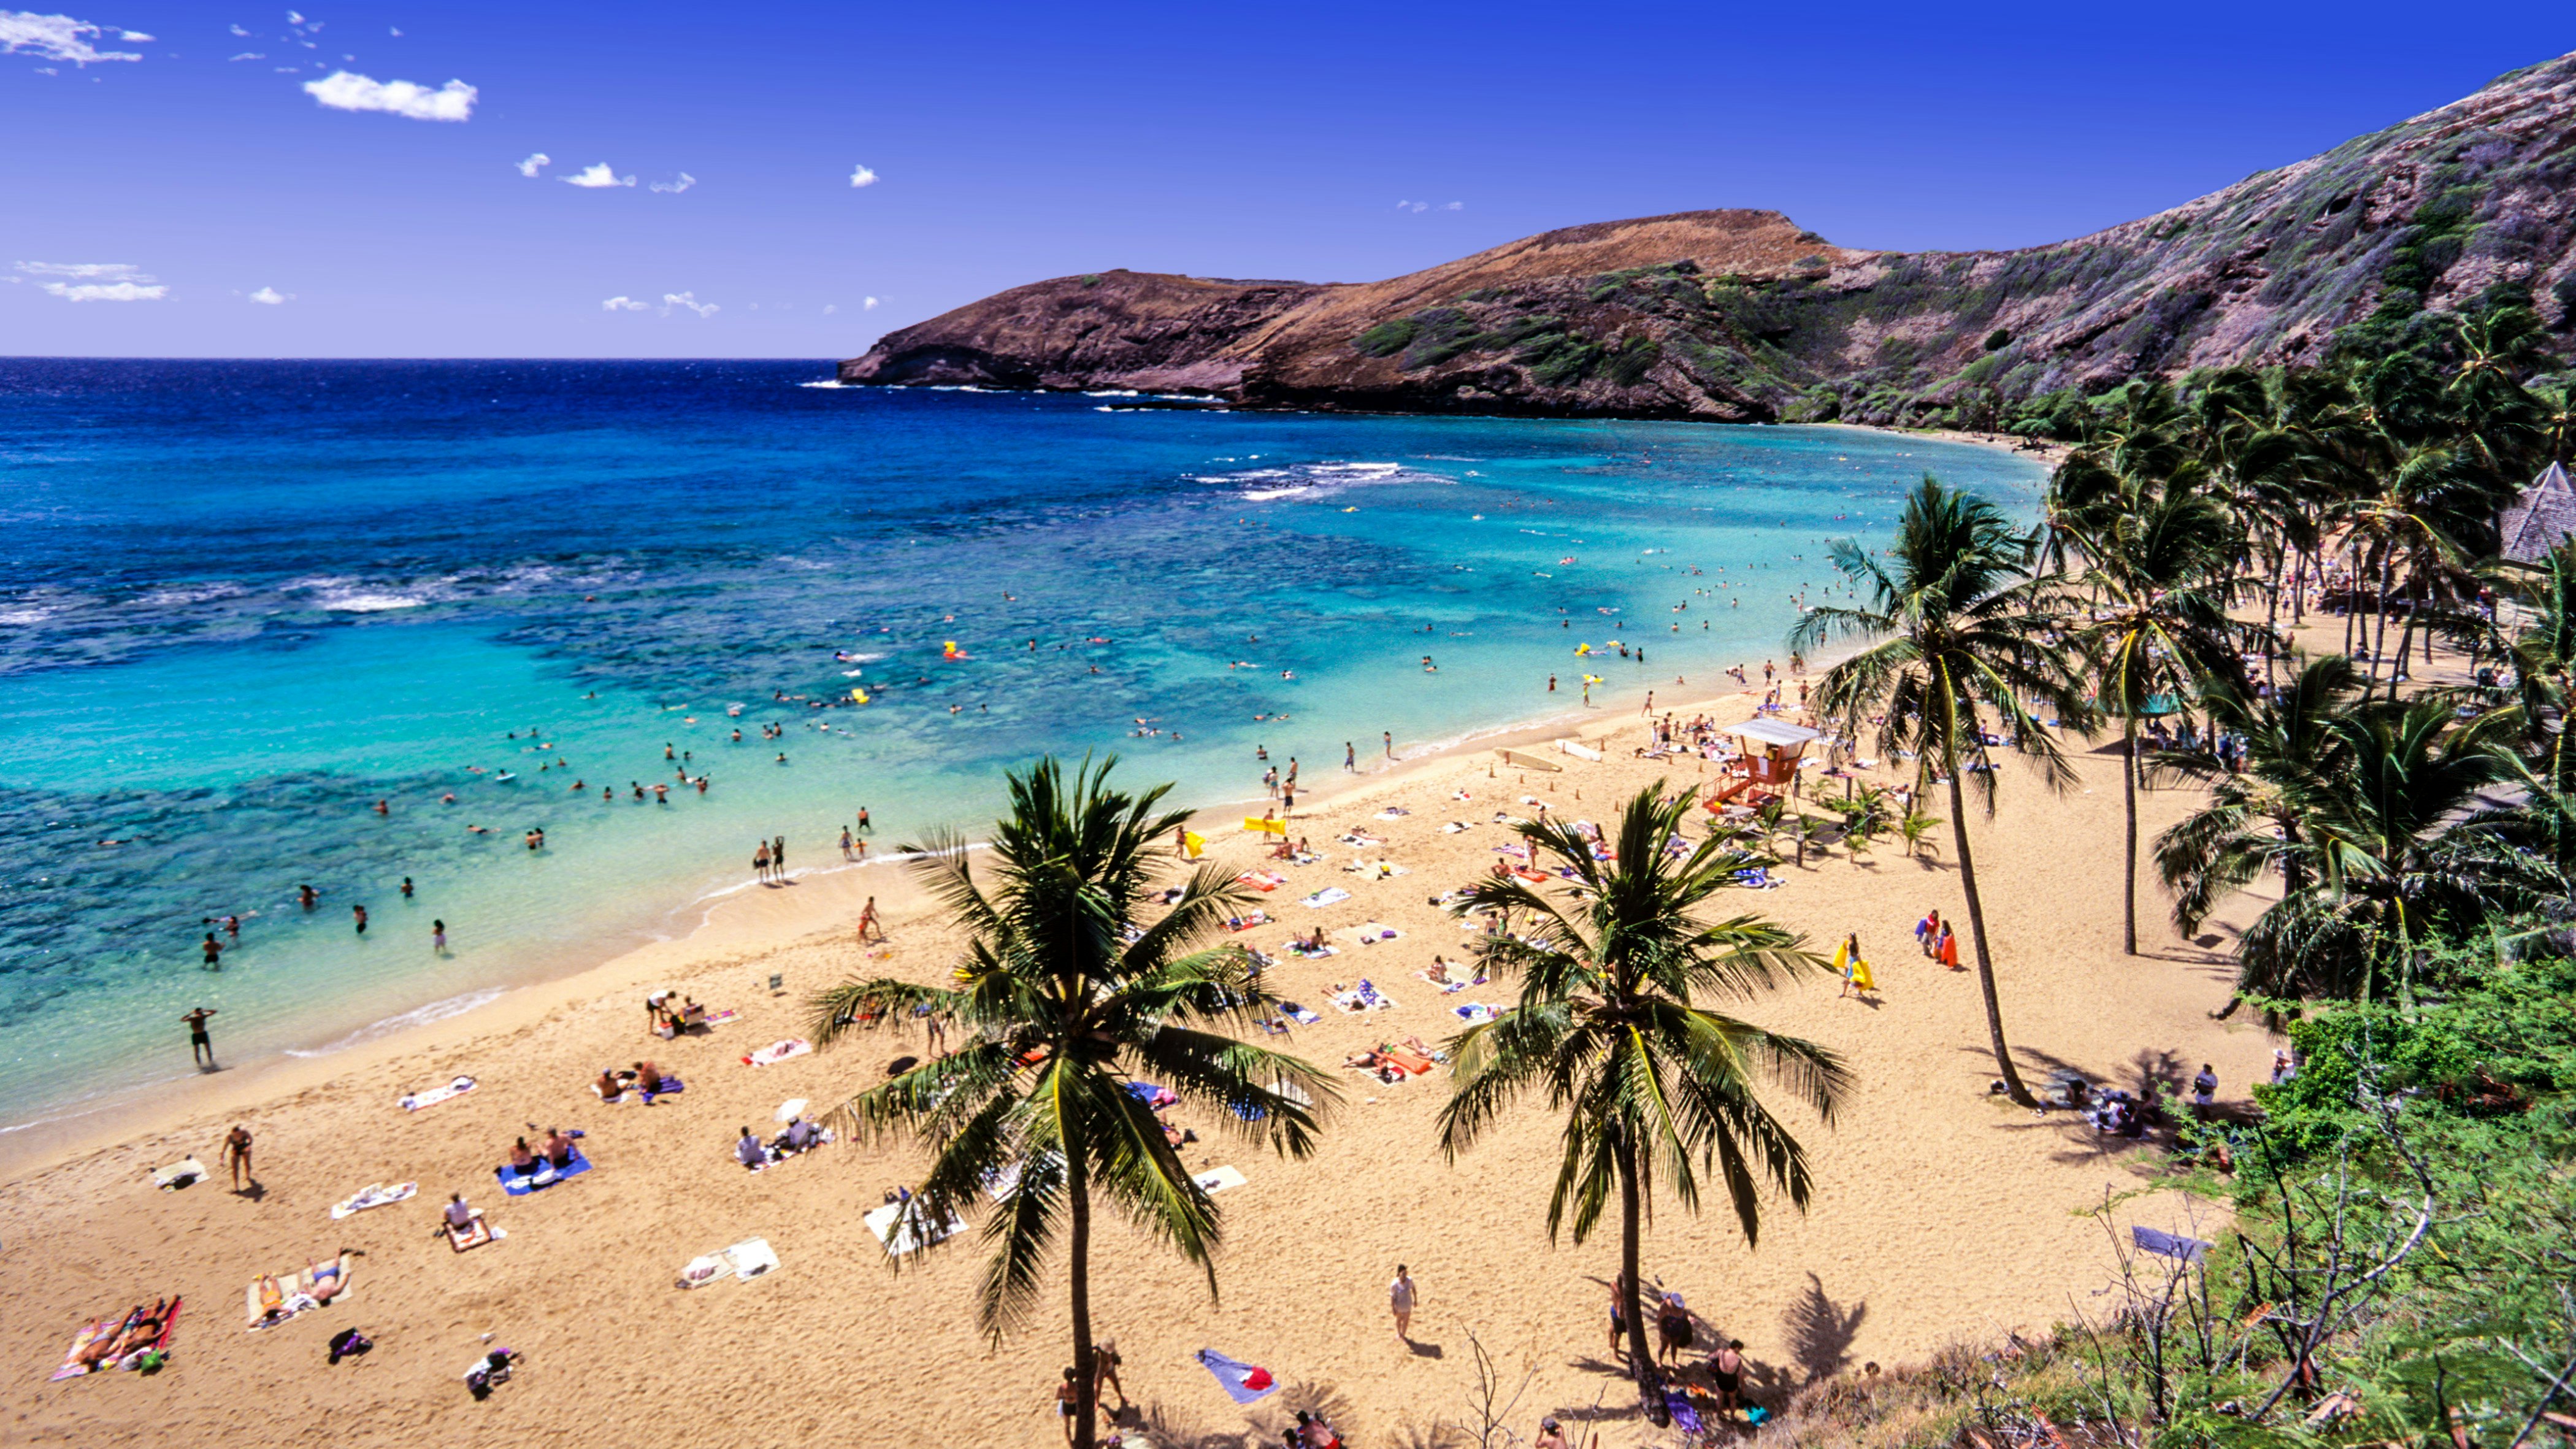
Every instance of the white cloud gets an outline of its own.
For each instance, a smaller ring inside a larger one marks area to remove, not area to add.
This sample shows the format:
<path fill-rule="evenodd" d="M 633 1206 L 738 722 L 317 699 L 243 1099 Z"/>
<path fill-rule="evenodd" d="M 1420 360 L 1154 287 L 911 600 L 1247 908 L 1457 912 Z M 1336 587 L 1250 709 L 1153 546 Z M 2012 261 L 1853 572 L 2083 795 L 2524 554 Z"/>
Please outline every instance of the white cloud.
<path fill-rule="evenodd" d="M 877 173 L 865 165 L 857 165 L 849 179 L 850 186 L 854 188 L 862 188 L 875 184 L 879 179 Z"/>
<path fill-rule="evenodd" d="M 148 282 L 155 279 L 142 273 L 141 269 L 131 264 L 65 264 L 21 261 L 14 264 L 15 270 L 31 275 L 94 279 L 130 280 Z"/>
<path fill-rule="evenodd" d="M 693 291 L 664 295 L 663 300 L 666 316 L 670 308 L 679 307 L 688 309 L 701 318 L 711 317 L 721 309 L 717 304 L 709 303 L 702 304 L 695 300 Z"/>
<path fill-rule="evenodd" d="M 69 284 L 58 282 L 44 284 L 44 291 L 72 302 L 95 301 L 127 302 L 163 299 L 168 291 L 167 285 L 141 285 L 127 280 L 108 284 Z"/>
<path fill-rule="evenodd" d="M 140 61 L 140 54 L 97 50 L 88 38 L 102 34 L 101 27 L 61 14 L 45 15 L 27 11 L 0 10 L 0 53 L 30 53 L 55 61 L 68 61 L 79 65 L 107 61 Z M 141 40 L 151 37 L 127 35 L 126 39 Z"/>
<path fill-rule="evenodd" d="M 268 58 L 264 53 L 247 52 L 233 55 L 229 60 L 233 62 L 262 60 Z"/>
<path fill-rule="evenodd" d="M 837 304 L 826 304 L 822 309 L 822 315 L 831 315 L 837 312 Z"/>
<path fill-rule="evenodd" d="M 639 312 L 649 310 L 649 304 L 626 296 L 621 295 L 604 300 L 602 304 L 603 310 L 612 312 L 621 311 Z"/>
<path fill-rule="evenodd" d="M 1463 202 L 1457 201 L 1453 201 L 1443 205 L 1441 209 L 1447 211 L 1458 211 L 1463 210 Z"/>
<path fill-rule="evenodd" d="M 552 164 L 551 157 L 544 152 L 537 152 L 512 165 L 524 178 L 535 179 L 542 168 Z"/>
<path fill-rule="evenodd" d="M 637 179 L 631 175 L 621 178 L 615 175 L 607 164 L 603 162 L 594 164 L 577 173 L 559 178 L 565 182 L 580 187 L 594 189 L 620 187 L 634 187 Z"/>
<path fill-rule="evenodd" d="M 281 305 L 292 298 L 292 294 L 281 294 L 272 287 L 265 286 L 247 295 L 247 300 L 253 303 L 272 306 Z"/>
<path fill-rule="evenodd" d="M 120 30 L 119 39 L 124 42 L 139 43 L 153 42 L 158 38 L 152 35 L 131 30 Z"/>
<path fill-rule="evenodd" d="M 229 25 L 229 32 L 236 37 L 247 37 L 253 33 L 237 23 Z"/>
<path fill-rule="evenodd" d="M 658 193 L 677 194 L 685 191 L 697 184 L 697 178 L 683 171 L 679 173 L 676 181 L 669 183 L 650 183 L 649 190 Z"/>
<path fill-rule="evenodd" d="M 377 111 L 425 121 L 463 122 L 468 120 L 478 97 L 478 89 L 454 78 L 436 90 L 408 81 L 379 82 L 368 76 L 339 70 L 322 79 L 305 82 L 302 88 L 324 107 L 356 112 Z"/>
<path fill-rule="evenodd" d="M 869 296 L 864 299 L 863 306 L 863 311 L 872 311 L 880 305 L 880 299 L 874 296 Z"/>
<path fill-rule="evenodd" d="M 396 28 L 389 28 L 389 33 L 392 37 L 399 38 L 403 36 L 403 32 Z"/>

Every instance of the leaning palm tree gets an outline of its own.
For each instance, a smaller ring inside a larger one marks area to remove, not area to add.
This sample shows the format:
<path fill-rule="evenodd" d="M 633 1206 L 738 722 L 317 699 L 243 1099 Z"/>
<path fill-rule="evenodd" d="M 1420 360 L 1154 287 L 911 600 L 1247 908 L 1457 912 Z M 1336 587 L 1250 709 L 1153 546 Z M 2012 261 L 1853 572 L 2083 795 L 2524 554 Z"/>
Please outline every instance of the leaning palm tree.
<path fill-rule="evenodd" d="M 1106 1202 L 1205 1270 L 1212 1295 L 1219 1212 L 1167 1142 L 1159 1118 L 1131 1085 L 1145 1078 L 1206 1109 L 1208 1122 L 1295 1157 L 1312 1151 L 1319 1103 L 1333 1092 L 1316 1068 L 1213 1028 L 1263 1018 L 1274 1006 L 1239 946 L 1188 949 L 1215 931 L 1239 893 L 1216 867 L 1204 866 L 1180 880 L 1177 899 L 1155 920 L 1142 918 L 1172 869 L 1168 842 L 1185 815 L 1157 812 L 1168 785 L 1134 796 L 1107 787 L 1114 759 L 1066 771 L 1051 757 L 1008 779 L 1011 812 L 996 825 L 984 875 L 971 868 L 966 840 L 952 835 L 902 847 L 969 936 L 951 987 L 884 979 L 850 982 L 813 997 L 813 1037 L 824 1046 L 886 1013 L 952 1013 L 963 1037 L 960 1048 L 843 1102 L 827 1119 L 870 1135 L 905 1135 L 931 1144 L 934 1160 L 897 1226 L 923 1242 L 993 1195 L 982 1235 L 994 1251 L 979 1288 L 979 1326 L 997 1339 L 1026 1316 L 1037 1295 L 1043 1260 L 1061 1233 L 1067 1262 L 1076 1390 L 1074 1443 L 1091 1445 L 1097 1410 L 1089 1296 L 1089 1254 L 1095 1200 Z"/>
<path fill-rule="evenodd" d="M 2164 702 L 2180 700 L 2200 678 L 2241 679 L 2243 671 L 2238 649 L 2254 632 L 2227 617 L 2241 535 L 2232 512 L 2206 488 L 2205 466 L 2189 460 L 2161 476 L 2123 475 L 2104 523 L 2081 539 L 2087 567 L 2079 583 L 2098 601 L 2074 635 L 2076 652 L 2087 662 L 2103 710 L 2120 719 L 2125 823 L 2124 891 L 2124 952 L 2137 955 L 2139 721 Z"/>
<path fill-rule="evenodd" d="M 1808 655 L 1835 637 L 1877 640 L 1825 672 L 1814 699 L 1818 714 L 1839 720 L 1842 734 L 1857 739 L 1865 717 L 1877 715 L 1880 753 L 1912 752 L 1918 758 L 1917 795 L 1933 771 L 1947 783 L 1952 831 L 1994 1059 L 2012 1101 L 2036 1105 L 2014 1066 L 2004 1034 L 1982 903 L 1967 832 L 1963 780 L 1972 774 L 1989 818 L 1995 809 L 1995 747 L 2008 745 L 2037 763 L 2050 789 L 2066 790 L 2077 777 L 2034 705 L 2066 729 L 2089 730 L 2094 713 L 2056 631 L 2064 585 L 2032 576 L 2033 540 L 1986 500 L 1947 488 L 1928 473 L 1907 502 L 1885 563 L 1850 538 L 1832 544 L 1833 564 L 1866 599 L 1862 608 L 1814 608 L 1790 632 L 1788 649 Z M 1994 715 L 2000 734 L 1985 729 L 1985 715 Z"/>
<path fill-rule="evenodd" d="M 1651 786 L 1624 804 L 1606 863 L 1580 828 L 1563 821 L 1524 821 L 1516 827 L 1537 860 L 1572 872 L 1569 886 L 1543 892 L 1508 876 L 1469 886 L 1452 910 L 1503 912 L 1518 933 L 1485 937 L 1478 950 L 1488 972 L 1520 978 L 1519 1005 L 1498 1021 L 1470 1028 L 1454 1040 L 1454 1092 L 1440 1114 L 1440 1145 L 1453 1160 L 1525 1092 L 1545 1091 L 1550 1108 L 1565 1113 L 1562 1156 L 1547 1216 L 1551 1237 L 1569 1222 L 1575 1242 L 1585 1241 L 1616 1194 L 1621 1234 L 1622 1293 L 1630 1362 L 1651 1416 L 1663 1420 L 1639 1305 L 1641 1220 L 1660 1178 L 1688 1210 L 1697 1211 L 1703 1171 L 1722 1181 L 1748 1243 L 1758 1242 L 1763 1177 L 1803 1211 L 1812 1187 L 1804 1149 L 1755 1094 L 1757 1078 L 1774 1079 L 1830 1123 L 1849 1080 L 1839 1057 L 1816 1043 L 1776 1034 L 1702 1005 L 1711 997 L 1746 997 L 1792 973 L 1822 965 L 1792 934 L 1754 914 L 1704 920 L 1699 911 L 1749 870 L 1773 863 L 1736 831 L 1719 828 L 1685 851 L 1679 834 L 1694 805 L 1689 791 L 1664 801 Z"/>

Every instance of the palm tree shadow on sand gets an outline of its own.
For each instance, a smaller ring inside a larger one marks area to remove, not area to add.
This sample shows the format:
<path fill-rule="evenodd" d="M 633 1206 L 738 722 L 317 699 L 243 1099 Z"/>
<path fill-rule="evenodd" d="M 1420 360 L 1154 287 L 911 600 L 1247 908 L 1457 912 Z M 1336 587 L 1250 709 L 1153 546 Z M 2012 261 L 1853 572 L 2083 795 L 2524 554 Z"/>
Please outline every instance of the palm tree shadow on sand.
<path fill-rule="evenodd" d="M 1819 1275 L 1808 1273 L 1808 1287 L 1784 1310 L 1783 1321 L 1793 1359 L 1811 1383 L 1832 1377 L 1850 1366 L 1850 1348 L 1868 1312 L 1866 1301 L 1856 1300 L 1846 1305 L 1836 1303 L 1824 1292 Z"/>

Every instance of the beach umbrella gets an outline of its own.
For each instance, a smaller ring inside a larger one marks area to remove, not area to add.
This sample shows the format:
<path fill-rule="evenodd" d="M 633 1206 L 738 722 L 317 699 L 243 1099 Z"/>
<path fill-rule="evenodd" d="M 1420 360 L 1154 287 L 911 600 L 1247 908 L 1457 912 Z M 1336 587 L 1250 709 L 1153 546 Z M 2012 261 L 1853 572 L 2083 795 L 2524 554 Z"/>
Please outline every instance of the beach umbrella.
<path fill-rule="evenodd" d="M 1197 1361 L 1214 1376 L 1233 1401 L 1239 1404 L 1254 1402 L 1277 1390 L 1278 1383 L 1267 1370 L 1255 1365 L 1240 1362 L 1203 1348 L 1196 1355 Z"/>

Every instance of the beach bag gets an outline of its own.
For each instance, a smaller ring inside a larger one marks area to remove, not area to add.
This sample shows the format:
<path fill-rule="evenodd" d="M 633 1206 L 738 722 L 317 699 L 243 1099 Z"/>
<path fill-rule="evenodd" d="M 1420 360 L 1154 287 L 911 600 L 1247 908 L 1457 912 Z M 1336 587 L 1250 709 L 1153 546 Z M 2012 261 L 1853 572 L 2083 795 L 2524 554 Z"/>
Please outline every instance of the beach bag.
<path fill-rule="evenodd" d="M 372 1349 L 372 1342 L 357 1330 L 347 1329 L 334 1336 L 328 1344 L 329 1363 L 335 1365 L 345 1358 L 363 1355 Z"/>

